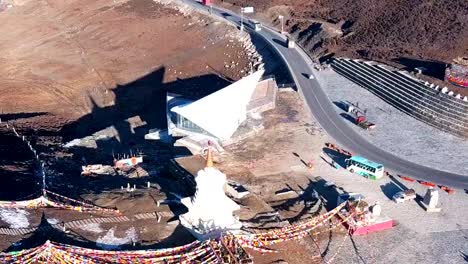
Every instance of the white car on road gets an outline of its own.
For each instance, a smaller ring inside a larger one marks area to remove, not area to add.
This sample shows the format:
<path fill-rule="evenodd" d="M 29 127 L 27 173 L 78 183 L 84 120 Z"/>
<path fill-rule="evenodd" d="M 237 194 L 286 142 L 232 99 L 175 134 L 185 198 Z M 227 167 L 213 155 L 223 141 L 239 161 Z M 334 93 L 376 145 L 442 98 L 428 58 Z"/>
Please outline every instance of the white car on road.
<path fill-rule="evenodd" d="M 410 190 L 401 191 L 397 193 L 393 196 L 393 200 L 397 203 L 402 203 L 409 200 L 413 200 L 416 198 L 416 194 L 414 190 L 412 189 L 408 189 Z"/>

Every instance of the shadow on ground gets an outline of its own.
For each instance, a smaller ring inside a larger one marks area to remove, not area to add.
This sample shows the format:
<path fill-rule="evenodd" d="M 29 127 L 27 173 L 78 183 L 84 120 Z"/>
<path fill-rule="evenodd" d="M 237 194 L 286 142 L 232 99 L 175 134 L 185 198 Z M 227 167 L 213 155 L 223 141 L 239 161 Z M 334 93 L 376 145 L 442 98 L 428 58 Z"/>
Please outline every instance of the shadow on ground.
<path fill-rule="evenodd" d="M 151 128 L 164 128 L 167 126 L 166 113 L 166 92 L 182 94 L 185 98 L 197 99 L 212 93 L 228 85 L 228 81 L 221 77 L 213 74 L 204 75 L 185 79 L 178 79 L 172 82 L 164 83 L 163 81 L 166 68 L 162 67 L 135 81 L 124 85 L 120 85 L 112 90 L 115 96 L 115 103 L 110 106 L 101 107 L 91 95 L 88 97 L 92 104 L 92 109 L 91 113 L 84 116 L 72 123 L 65 126 L 61 131 L 65 141 L 84 137 L 106 128 L 113 126 L 117 131 L 121 144 L 131 144 L 134 137 L 140 137 Z M 138 115 L 144 125 L 132 130 L 127 119 Z"/>
<path fill-rule="evenodd" d="M 394 184 L 398 185 L 398 188 L 402 190 L 403 191 L 410 189 L 395 177 L 393 175 L 389 175 L 390 180 L 391 179 Z"/>
<path fill-rule="evenodd" d="M 285 219 L 292 223 L 300 220 L 306 215 L 310 215 L 314 216 L 320 214 L 323 208 L 323 205 L 318 194 L 315 190 L 313 181 L 309 179 L 309 181 L 305 189 L 300 186 L 300 192 L 297 198 L 285 200 L 285 201 L 272 207 L 276 210 L 290 210 L 290 208 L 299 203 L 304 203 L 303 207 L 295 216 Z M 288 185 L 288 191 L 293 189 Z"/>
<path fill-rule="evenodd" d="M 438 61 L 431 61 L 405 57 L 399 57 L 401 58 L 393 59 L 393 61 L 405 66 L 404 70 L 411 71 L 418 67 L 422 67 L 425 68 L 423 74 L 442 80 L 444 80 L 446 65 L 444 62 Z"/>
<path fill-rule="evenodd" d="M 0 120 L 3 122 L 13 121 L 15 120 L 29 118 L 39 116 L 47 115 L 49 113 L 45 112 L 24 112 L 20 113 L 14 113 L 0 114 Z"/>
<path fill-rule="evenodd" d="M 345 111 L 347 111 L 346 102 L 342 101 L 333 101 L 334 104 L 342 110 Z"/>
<path fill-rule="evenodd" d="M 283 87 L 285 85 L 290 85 L 294 83 L 292 78 L 283 60 L 269 44 L 262 37 L 257 34 L 250 32 L 250 36 L 253 44 L 258 52 L 262 57 L 264 62 L 268 62 L 264 64 L 265 70 L 265 75 L 274 75 L 276 81 L 279 87 Z M 285 41 L 274 39 L 275 42 L 285 45 Z"/>
<path fill-rule="evenodd" d="M 380 186 L 380 187 L 382 191 L 386 196 L 389 200 L 392 200 L 393 196 L 397 193 L 402 190 L 401 188 L 394 183 L 392 182 L 390 182 L 385 184 Z"/>
<path fill-rule="evenodd" d="M 340 113 L 340 116 L 344 119 L 353 124 L 357 123 L 356 122 L 355 120 L 350 114 L 346 113 Z"/>
<path fill-rule="evenodd" d="M 337 205 L 337 200 L 339 195 L 347 192 L 341 187 L 337 187 L 336 185 L 332 185 L 327 181 L 321 177 L 316 177 L 313 181 L 313 187 L 323 199 L 323 203 L 325 207 L 328 211 L 333 210 Z"/>
<path fill-rule="evenodd" d="M 114 245 L 105 244 L 90 240 L 70 230 L 65 231 L 61 228 L 62 224 L 60 224 L 53 226 L 47 220 L 44 213 L 41 218 L 41 221 L 37 229 L 27 237 L 10 246 L 6 251 L 7 252 L 33 248 L 41 245 L 49 240 L 53 242 L 94 249 L 112 248 L 116 246 Z M 149 241 L 140 241 L 138 237 L 136 241 L 130 241 L 130 243 L 119 246 L 119 250 L 142 250 L 168 248 L 178 246 L 189 243 L 195 240 L 193 236 L 182 226 L 179 223 L 175 228 L 171 235 L 157 242 Z M 106 231 L 100 235 L 105 235 Z M 135 233 L 139 234 L 140 230 Z"/>
<path fill-rule="evenodd" d="M 350 157 L 329 148 L 324 147 L 322 150 L 328 157 L 332 159 L 334 163 L 339 165 L 340 167 L 344 168 L 348 167 L 346 165 L 346 159 L 348 159 Z"/>
<path fill-rule="evenodd" d="M 26 143 L 14 135 L 11 129 L 2 124 L 1 126 L 0 147 L 0 179 L 2 179 L 2 184 L 0 184 L 0 200 L 21 200 L 29 198 L 37 198 L 32 196 L 40 194 L 41 185 L 40 187 L 39 167 L 33 155 Z"/>
<path fill-rule="evenodd" d="M 61 171 L 60 181 L 52 176 L 48 180 L 53 188 L 64 190 L 69 190 L 77 196 L 88 193 L 98 193 L 119 188 L 128 184 L 140 186 L 145 186 L 147 181 L 155 182 L 166 187 L 171 185 L 171 177 L 164 171 L 164 167 L 170 159 L 182 155 L 191 154 L 186 148 L 174 147 L 158 141 L 145 141 L 143 136 L 153 128 L 165 129 L 167 125 L 166 114 L 166 93 L 168 92 L 182 95 L 183 97 L 195 100 L 212 93 L 228 85 L 228 81 L 221 77 L 213 74 L 204 75 L 185 79 L 178 79 L 172 82 L 163 83 L 165 68 L 161 67 L 153 72 L 137 80 L 113 89 L 115 96 L 115 105 L 100 107 L 92 96 L 88 97 L 93 104 L 92 112 L 65 126 L 61 132 L 65 142 L 78 138 L 89 136 L 98 131 L 111 127 L 115 129 L 115 137 L 96 140 L 97 148 L 79 147 L 74 147 L 68 150 L 73 156 L 54 161 L 54 166 Z M 135 154 L 142 152 L 145 158 L 142 167 L 150 165 L 157 170 L 157 175 L 140 179 L 131 179 L 121 176 L 104 176 L 96 178 L 80 177 L 81 166 L 87 164 L 96 164 L 113 165 L 113 159 L 119 156 Z M 135 128 L 128 122 L 128 118 L 138 116 L 142 125 Z"/>

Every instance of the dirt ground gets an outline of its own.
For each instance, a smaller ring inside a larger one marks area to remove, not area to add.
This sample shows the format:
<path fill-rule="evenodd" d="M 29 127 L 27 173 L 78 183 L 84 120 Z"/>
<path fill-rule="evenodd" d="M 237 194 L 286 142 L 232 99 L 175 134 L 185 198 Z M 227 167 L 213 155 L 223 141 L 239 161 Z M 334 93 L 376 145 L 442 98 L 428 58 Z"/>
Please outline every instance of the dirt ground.
<path fill-rule="evenodd" d="M 446 86 L 457 92 L 468 95 L 467 90 L 450 84 L 443 81 L 446 64 L 461 56 L 468 56 L 468 33 L 466 29 L 468 25 L 468 3 L 462 0 L 452 1 L 422 1 L 418 0 L 404 1 L 395 0 L 387 1 L 369 0 L 347 1 L 336 0 L 328 1 L 317 0 L 311 1 L 297 0 L 293 1 L 277 0 L 272 1 L 258 0 L 253 1 L 235 0 L 215 0 L 217 4 L 239 12 L 240 6 L 253 6 L 256 11 L 256 18 L 279 29 L 281 25 L 278 15 L 284 15 L 284 30 L 291 34 L 312 56 L 325 59 L 331 55 L 379 61 L 401 68 L 412 71 L 415 67 L 424 67 L 429 70 L 425 73 L 427 79 L 439 85 Z"/>
<path fill-rule="evenodd" d="M 276 109 L 264 113 L 263 118 L 265 129 L 259 132 L 255 137 L 249 138 L 228 147 L 215 166 L 227 175 L 229 179 L 242 184 L 251 192 L 250 196 L 240 200 L 242 207 L 239 213 L 241 220 L 245 222 L 244 226 L 252 232 L 257 232 L 280 225 L 280 221 L 285 221 L 289 224 L 308 219 L 317 214 L 325 212 L 325 208 L 331 205 L 320 199 L 314 189 L 317 184 L 313 169 L 307 168 L 307 163 L 317 164 L 322 161 L 317 153 L 321 153 L 324 141 L 327 137 L 316 123 L 310 123 L 310 116 L 303 106 L 302 101 L 297 93 L 290 91 L 283 91 L 278 93 Z M 317 236 L 313 235 L 297 241 L 292 241 L 276 245 L 270 248 L 277 250 L 277 253 L 262 253 L 251 251 L 255 263 L 320 263 L 330 258 L 336 252 L 329 252 L 327 248 L 328 233 Z M 339 229 L 331 233 L 342 237 L 343 230 Z M 265 220 L 275 214 L 279 216 L 271 220 Z"/>
<path fill-rule="evenodd" d="M 109 0 L 91 1 L 68 0 L 59 2 L 41 1 L 24 1 L 0 13 L 1 34 L 1 75 L 0 102 L 2 114 L 28 113 L 16 124 L 48 131 L 59 130 L 64 126 L 97 109 L 107 109 L 105 116 L 114 114 L 108 107 L 117 105 L 128 112 L 134 108 L 145 109 L 147 101 L 134 99 L 135 95 L 154 97 L 158 90 L 192 89 L 209 84 L 219 89 L 229 80 L 235 80 L 246 74 L 248 63 L 239 42 L 225 36 L 233 32 L 232 28 L 196 15 L 188 19 L 172 9 L 164 7 L 150 0 L 113 1 Z M 225 64 L 236 60 L 237 66 L 226 69 Z M 145 87 L 141 84 L 149 84 L 153 90 Z M 13 120 L 19 116 L 8 116 Z"/>
<path fill-rule="evenodd" d="M 283 221 L 293 223 L 307 219 L 315 214 L 336 206 L 337 195 L 344 192 L 357 192 L 363 194 L 370 201 L 378 201 L 384 209 L 383 214 L 392 218 L 397 224 L 391 230 L 349 238 L 344 237 L 345 230 L 337 230 L 323 233 L 320 237 L 311 236 L 317 240 L 317 245 L 308 237 L 296 242 L 281 243 L 274 247 L 279 253 L 265 253 L 251 252 L 256 263 L 313 263 L 317 262 L 346 263 L 385 263 L 393 261 L 402 254 L 413 263 L 438 263 L 440 258 L 446 258 L 458 263 L 463 259 L 459 252 L 466 252 L 466 239 L 462 237 L 466 229 L 462 223 L 467 217 L 453 207 L 462 208 L 466 202 L 466 190 L 457 190 L 458 196 L 448 194 L 441 190 L 439 202 L 445 213 L 438 215 L 428 214 L 415 202 L 404 205 L 394 203 L 391 196 L 399 190 L 387 192 L 388 181 L 393 181 L 391 177 L 385 177 L 377 183 L 350 173 L 343 169 L 337 169 L 331 165 L 331 159 L 342 166 L 345 158 L 324 148 L 326 142 L 332 142 L 314 123 L 310 123 L 313 119 L 304 109 L 298 94 L 281 91 L 278 95 L 278 108 L 264 114 L 265 129 L 257 134 L 255 138 L 250 138 L 229 147 L 229 154 L 224 155 L 216 166 L 231 179 L 241 183 L 251 192 L 252 197 L 241 200 L 241 220 L 248 222 L 244 226 L 255 232 L 259 232 Z M 413 187 L 422 197 L 428 188 L 416 183 Z M 401 239 L 406 234 L 416 242 L 399 247 L 407 239 Z M 435 249 L 427 249 L 433 244 L 440 244 Z M 305 166 L 310 162 L 314 165 L 312 169 Z M 412 234 L 410 230 L 419 230 Z M 388 253 L 396 254 L 392 258 Z M 391 246 L 392 242 L 399 246 Z"/>
<path fill-rule="evenodd" d="M 301 165 L 306 169 L 306 164 L 313 156 L 311 150 L 315 146 L 309 145 L 314 136 L 325 137 L 324 133 L 317 123 L 311 123 L 309 113 L 304 110 L 302 101 L 297 93 L 290 91 L 283 91 L 278 94 L 276 109 L 269 111 L 264 114 L 264 123 L 265 129 L 259 132 L 255 137 L 247 139 L 227 147 L 227 155 L 222 157 L 223 161 L 220 165 L 220 170 L 226 169 L 232 172 L 232 168 L 240 168 L 236 173 L 228 175 L 233 179 L 243 181 L 250 180 L 244 176 L 251 174 L 256 176 L 260 176 L 283 172 L 288 172 Z M 301 140 L 303 144 L 299 149 L 296 140 Z M 304 136 L 304 139 L 299 139 L 299 135 Z M 240 170 L 241 166 L 245 170 Z M 256 179 L 249 179 L 253 181 Z"/>
<path fill-rule="evenodd" d="M 2 80 L 0 103 L 2 110 L 2 120 L 8 120 L 27 136 L 46 163 L 46 182 L 49 189 L 76 199 L 85 200 L 100 206 L 118 209 L 132 221 L 99 224 L 93 223 L 71 229 L 68 234 L 55 229 L 47 233 L 38 231 L 24 236 L 1 235 L 0 249 L 9 251 L 35 246 L 49 239 L 59 242 L 95 248 L 114 241 L 124 241 L 123 249 L 160 248 L 184 244 L 193 239 L 175 220 L 185 209 L 170 201 L 158 207 L 158 201 L 174 199 L 173 193 L 189 193 L 184 182 L 179 182 L 171 176 L 167 167 L 168 161 L 177 155 L 188 154 L 185 149 L 172 148 L 164 143 L 145 141 L 135 124 L 140 123 L 144 130 L 160 126 L 164 117 L 162 91 L 188 91 L 192 94 L 205 93 L 221 87 L 245 74 L 248 63 L 240 43 L 228 37 L 231 29 L 197 15 L 189 18 L 148 0 L 116 1 L 94 1 L 36 2 L 26 1 L 0 13 L 1 33 L 7 41 L 0 43 L 3 50 L 1 76 L 12 76 Z M 315 189 L 323 184 L 314 166 L 328 166 L 324 161 L 323 147 L 328 138 L 306 111 L 298 94 L 292 91 L 282 91 L 278 93 L 277 108 L 264 114 L 264 129 L 255 136 L 226 148 L 227 152 L 219 157 L 216 166 L 231 179 L 248 187 L 252 197 L 241 200 L 240 219 L 253 225 L 261 225 L 265 213 L 278 213 L 270 225 L 282 222 L 293 223 L 307 219 L 336 205 L 334 198 L 318 197 Z M 339 252 L 331 235 L 343 238 L 344 230 L 335 231 L 273 246 L 279 253 L 261 253 L 250 251 L 256 263 L 319 263 L 330 260 Z M 149 177 L 131 179 L 121 176 L 114 176 L 90 178 L 80 176 L 81 164 L 111 164 L 115 156 L 129 155 L 130 151 L 143 155 L 142 169 L 150 173 Z M 0 175 L 14 175 L 19 172 L 25 179 L 34 174 L 35 167 L 31 164 L 29 151 L 7 130 L 0 128 L 0 148 L 3 152 L 13 150 L 14 155 L 0 155 L 1 165 Z M 46 209 L 16 213 L 26 214 L 30 226 L 50 225 L 51 221 L 65 222 L 105 217 L 101 215 Z M 81 147 L 66 149 L 61 145 L 69 139 L 86 136 L 113 125 L 120 136 L 120 141 L 104 140 L 97 142 L 97 149 Z M 16 187 L 0 189 L 1 200 L 18 199 L 38 191 L 40 179 L 36 178 L 26 188 L 19 182 L 12 183 Z M 155 219 L 134 220 L 136 214 L 155 212 L 165 213 L 160 224 Z M 125 191 L 127 184 L 136 187 L 136 191 Z M 225 67 L 232 61 L 239 62 L 235 67 Z M 0 220 L 0 227 L 8 227 L 6 221 Z M 250 227 L 252 231 L 261 232 L 262 228 Z M 149 180 L 152 188 L 146 188 Z"/>
<path fill-rule="evenodd" d="M 316 154 L 321 152 L 325 136 L 315 123 L 310 123 L 309 114 L 305 112 L 298 94 L 292 91 L 283 91 L 278 94 L 276 109 L 265 113 L 264 118 L 265 129 L 257 135 L 229 147 L 227 153 L 219 158 L 215 166 L 228 175 L 228 178 L 244 184 L 253 194 L 250 198 L 241 200 L 242 209 L 240 215 L 244 222 L 262 225 L 262 214 L 278 212 L 281 220 L 290 223 L 309 219 L 314 215 L 324 212 L 327 202 L 319 199 L 314 193 L 315 182 L 312 170 L 306 167 L 306 163 L 310 161 L 314 164 L 320 161 Z M 156 207 L 155 201 L 171 198 L 170 191 L 179 192 L 174 188 L 173 179 L 162 170 L 154 177 L 138 179 L 112 178 L 87 178 L 78 176 L 80 157 L 65 153 L 58 160 L 56 152 L 51 151 L 41 156 L 54 166 L 48 166 L 47 183 L 51 189 L 74 198 L 81 198 L 100 206 L 120 209 L 127 217 L 144 212 L 166 212 L 177 215 L 183 212 L 182 208 L 172 205 L 160 208 Z M 127 244 L 120 247 L 126 249 L 164 247 L 187 243 L 191 236 L 180 226 L 170 224 L 170 219 L 166 217 L 160 225 L 153 220 L 84 226 L 72 229 L 70 234 L 64 235 L 59 229 L 49 233 L 36 232 L 26 236 L 2 236 L 0 247 L 4 250 L 13 250 L 35 246 L 52 237 L 54 241 L 94 248 L 99 247 L 95 241 L 100 241 L 107 237 L 123 238 L 134 227 L 138 242 L 135 246 Z M 257 263 L 319 263 L 324 259 L 330 259 L 337 251 L 328 250 L 328 237 L 332 232 L 317 236 L 312 236 L 296 241 L 282 243 L 272 247 L 279 253 L 263 253 L 249 251 Z M 44 219 L 56 219 L 60 222 L 64 222 L 103 216 L 50 209 L 41 211 L 30 211 L 28 218 L 31 226 L 48 225 Z M 144 155 L 145 163 L 143 167 L 150 170 L 167 161 L 163 160 L 165 155 L 170 156 L 175 154 L 153 150 L 159 145 L 137 142 L 135 147 L 139 147 Z M 94 161 L 104 161 L 111 158 L 108 154 L 87 151 L 83 156 Z M 120 190 L 120 186 L 125 186 L 129 182 L 137 185 L 137 192 L 131 193 Z M 295 192 L 293 196 L 275 194 L 286 189 Z M 342 229 L 332 233 L 338 237 L 344 236 Z M 147 190 L 144 186 L 148 180 L 152 183 L 152 188 Z M 249 228 L 253 232 L 261 232 L 263 228 Z M 46 149 L 45 144 L 38 144 L 41 148 Z M 38 137 L 41 142 L 46 137 Z"/>
<path fill-rule="evenodd" d="M 197 14 L 187 16 L 149 0 L 111 1 L 14 1 L 13 6 L 0 11 L 1 30 L 1 60 L 0 117 L 3 122 L 0 126 L 0 175 L 7 176 L 0 189 L 0 200 L 18 200 L 35 198 L 40 195 L 41 181 L 32 154 L 26 144 L 13 135 L 12 130 L 6 128 L 5 121 L 14 126 L 21 135 L 25 135 L 45 163 L 46 182 L 48 189 L 75 199 L 84 200 L 99 206 L 120 209 L 124 216 L 132 217 L 136 214 L 158 212 L 169 215 L 180 214 L 185 209 L 173 204 L 157 206 L 157 201 L 173 198 L 169 192 L 184 193 L 183 184 L 175 181 L 164 167 L 170 158 L 187 152 L 183 149 L 174 149 L 164 143 L 145 142 L 142 135 L 152 128 L 165 126 L 165 91 L 180 92 L 200 96 L 221 88 L 247 74 L 250 69 L 249 60 L 234 28 Z M 73 235 L 67 235 L 59 230 L 49 237 L 40 231 L 24 236 L 1 235 L 0 246 L 2 250 L 13 250 L 35 246 L 50 238 L 58 242 L 94 247 L 98 238 L 122 239 L 130 229 L 129 222 L 98 225 L 97 231 L 85 227 L 72 230 Z M 135 232 L 139 242 L 132 248 L 153 247 L 167 247 L 184 244 L 193 239 L 172 217 L 164 217 L 161 223 L 150 220 L 140 221 Z M 131 179 L 121 176 L 88 178 L 80 176 L 81 165 L 90 164 L 112 165 L 113 159 L 133 154 L 141 154 L 145 159 L 141 167 L 152 177 Z M 19 215 L 25 215 L 30 227 L 41 226 L 43 217 L 66 222 L 92 217 L 92 215 L 52 209 L 18 211 Z M 62 144 L 76 137 L 83 137 L 112 126 L 120 136 L 119 140 L 100 141 L 97 148 L 64 148 Z M 136 187 L 136 191 L 126 192 L 127 183 Z M 0 227 L 9 227 L 7 222 L 0 220 Z M 136 129 L 128 124 L 139 124 Z M 152 188 L 146 188 L 149 181 Z"/>
<path fill-rule="evenodd" d="M 337 51 L 343 53 L 356 53 L 372 57 L 391 58 L 401 56 L 413 56 L 433 60 L 449 61 L 460 56 L 466 55 L 466 47 L 468 43 L 468 35 L 465 29 L 468 24 L 466 13 L 468 5 L 465 1 L 439 1 L 435 2 L 427 1 L 399 1 L 395 0 L 382 2 L 373 0 L 343 1 L 336 0 L 328 1 L 305 1 L 301 0 L 291 1 L 278 0 L 272 1 L 257 0 L 253 1 L 233 0 L 216 1 L 230 3 L 236 6 L 251 5 L 255 7 L 258 12 L 267 14 L 278 24 L 278 13 L 285 12 L 285 25 L 289 32 L 298 31 L 305 35 L 307 31 L 313 29 L 313 20 L 320 20 L 338 24 L 346 37 L 335 42 L 325 43 L 330 44 L 330 51 Z"/>

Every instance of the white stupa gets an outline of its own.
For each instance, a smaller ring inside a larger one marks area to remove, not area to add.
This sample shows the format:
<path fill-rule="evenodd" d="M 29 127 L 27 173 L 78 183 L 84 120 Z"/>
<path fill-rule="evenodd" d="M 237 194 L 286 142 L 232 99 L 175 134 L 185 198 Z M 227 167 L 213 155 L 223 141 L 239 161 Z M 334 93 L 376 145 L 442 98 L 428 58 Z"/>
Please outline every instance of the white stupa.
<path fill-rule="evenodd" d="M 239 221 L 233 214 L 233 212 L 240 209 L 240 206 L 226 196 L 224 189 L 226 182 L 226 175 L 217 169 L 213 167 L 212 154 L 211 146 L 208 150 L 206 167 L 202 170 L 198 171 L 197 175 L 195 179 L 197 186 L 197 190 L 194 196 L 181 199 L 182 204 L 188 208 L 188 212 L 179 217 L 181 224 L 191 232 L 197 239 L 202 240 L 218 237 L 223 232 L 228 232 L 235 233 L 239 231 L 242 225 Z"/>

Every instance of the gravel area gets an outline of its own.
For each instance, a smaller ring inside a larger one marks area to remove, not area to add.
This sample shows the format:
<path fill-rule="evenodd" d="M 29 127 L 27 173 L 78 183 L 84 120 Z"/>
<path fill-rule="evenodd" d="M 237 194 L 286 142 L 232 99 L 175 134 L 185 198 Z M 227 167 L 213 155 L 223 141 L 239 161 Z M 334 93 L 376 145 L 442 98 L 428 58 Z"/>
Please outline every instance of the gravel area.
<path fill-rule="evenodd" d="M 457 190 L 455 194 L 449 195 L 444 191 L 439 190 L 439 205 L 443 210 L 439 213 L 428 213 L 415 201 L 409 201 L 405 203 L 397 204 L 392 201 L 391 197 L 403 188 L 413 188 L 419 196 L 423 197 L 426 192 L 427 188 L 417 183 L 409 183 L 397 178 L 384 177 L 378 181 L 368 180 L 360 176 L 349 172 L 343 169 L 336 170 L 324 161 L 318 161 L 313 175 L 318 175 L 326 181 L 334 183 L 344 189 L 337 192 L 357 192 L 363 194 L 369 203 L 379 202 L 382 207 L 382 214 L 392 218 L 397 225 L 393 229 L 361 236 L 353 237 L 354 243 L 348 238 L 333 262 L 334 263 L 466 263 L 462 254 L 468 254 L 468 197 L 464 190 Z M 332 237 L 327 259 L 331 257 L 338 249 L 343 237 Z M 326 251 L 327 242 L 322 244 L 322 252 Z M 328 202 L 335 203 L 336 199 Z M 331 160 L 324 156 L 327 161 Z"/>
<path fill-rule="evenodd" d="M 344 169 L 337 170 L 332 167 L 323 161 L 318 161 L 314 175 L 319 175 L 327 181 L 333 182 L 338 186 L 343 187 L 346 192 L 357 192 L 363 194 L 368 202 L 372 203 L 378 201 L 381 205 L 383 209 L 383 214 L 388 216 L 397 221 L 399 225 L 421 234 L 435 232 L 443 232 L 464 229 L 468 229 L 468 197 L 464 190 L 456 190 L 455 194 L 449 195 L 445 191 L 439 190 L 439 205 L 443 210 L 439 213 L 428 213 L 415 201 L 399 204 L 394 203 L 390 198 L 396 193 L 405 188 L 414 189 L 420 197 L 424 197 L 428 187 L 415 183 L 409 183 L 397 177 L 396 178 L 384 177 L 377 181 L 369 180 L 356 174 L 352 174 Z M 326 160 L 331 160 L 327 156 Z"/>
<path fill-rule="evenodd" d="M 371 142 L 377 146 L 385 150 L 410 161 L 423 165 L 445 171 L 461 174 L 468 174 L 468 141 L 451 135 L 432 127 L 409 116 L 391 106 L 367 90 L 355 84 L 349 80 L 330 69 L 315 73 L 329 97 L 334 102 L 347 101 L 354 103 L 359 102 L 360 109 L 367 109 L 368 120 L 378 126 L 372 131 L 363 130 L 349 121 L 347 121 L 352 128 Z M 342 113 L 346 112 L 337 106 L 336 108 L 337 113 Z"/>
<path fill-rule="evenodd" d="M 286 183 L 294 188 L 295 184 L 300 184 L 304 189 L 309 184 L 309 180 L 319 176 L 326 181 L 332 182 L 344 189 L 337 192 L 357 192 L 363 194 L 369 203 L 379 202 L 382 207 L 382 214 L 394 219 L 397 225 L 393 229 L 361 236 L 353 237 L 354 243 L 348 238 L 336 257 L 331 263 L 345 264 L 353 263 L 466 263 L 463 254 L 468 255 L 468 195 L 464 190 L 456 190 L 455 194 L 450 195 L 444 191 L 439 190 L 439 205 L 442 209 L 440 213 L 427 213 L 415 200 L 400 204 L 395 203 L 390 199 L 395 193 L 405 188 L 413 188 L 420 198 L 425 195 L 427 188 L 417 183 L 410 183 L 398 178 L 385 177 L 377 181 L 368 180 L 360 176 L 349 172 L 343 169 L 338 170 L 328 164 L 330 158 L 323 152 L 324 142 L 334 142 L 325 133 L 308 134 L 304 132 L 305 126 L 299 129 L 290 124 L 288 129 L 296 131 L 289 134 L 275 126 L 276 133 L 284 133 L 289 135 L 286 145 L 274 145 L 278 152 L 294 157 L 295 152 L 305 161 L 312 161 L 315 169 L 311 170 L 306 169 L 299 159 L 291 160 L 273 151 L 272 155 L 276 156 L 276 161 L 271 160 L 268 166 L 258 166 L 270 168 L 275 167 L 277 171 L 280 163 L 286 163 L 294 172 Z M 332 238 L 325 261 L 329 260 L 337 251 L 342 241 L 342 235 L 337 235 Z M 306 117 L 303 112 L 299 110 L 298 120 L 315 123 L 314 117 Z M 321 251 L 325 252 L 328 243 L 328 239 L 321 242 Z M 329 203 L 336 204 L 336 197 L 326 195 Z M 264 175 L 258 169 L 251 171 L 256 175 Z M 353 86 L 357 90 L 367 91 L 359 87 Z M 457 152 L 462 156 L 463 151 L 458 148 Z M 402 115 L 393 109 L 394 115 Z M 325 72 L 339 78 L 335 73 Z M 367 96 L 374 101 L 374 95 Z M 383 128 L 378 127 L 376 132 Z M 276 180 L 270 179 L 273 184 Z M 364 134 L 369 132 L 361 130 Z M 459 163 L 464 159 L 460 158 Z M 411 119 L 414 123 L 418 122 Z"/>
<path fill-rule="evenodd" d="M 468 250 L 467 235 L 461 231 L 457 231 L 427 234 L 423 235 L 415 233 L 403 227 L 397 227 L 390 231 L 386 231 L 358 237 L 348 238 L 332 263 L 385 263 L 385 264 L 398 263 L 466 263 L 463 254 L 467 254 Z M 329 254 L 331 256 L 337 252 L 337 248 L 341 243 L 343 236 L 332 237 L 333 243 L 330 243 Z"/>
<path fill-rule="evenodd" d="M 324 152 L 323 148 L 326 142 L 335 142 L 318 125 L 296 93 L 279 92 L 276 109 L 264 115 L 265 129 L 253 138 L 247 139 L 240 143 L 226 148 L 233 156 L 224 156 L 221 163 L 216 166 L 231 179 L 240 182 L 259 197 L 268 200 L 278 190 L 286 188 L 298 191 L 315 189 L 325 200 L 327 204 L 336 205 L 336 192 L 357 192 L 363 194 L 369 203 L 379 202 L 382 207 L 382 214 L 395 220 L 397 225 L 393 229 L 358 237 L 353 237 L 354 243 L 348 238 L 335 258 L 330 262 L 335 264 L 364 263 L 464 263 L 463 254 L 468 254 L 468 194 L 463 190 L 456 190 L 455 194 L 449 195 L 444 191 L 439 190 L 439 205 L 443 210 L 439 213 L 427 213 L 415 200 L 396 205 L 390 198 L 403 188 L 413 188 L 419 196 L 424 196 L 427 189 L 420 185 L 386 177 L 378 181 L 371 181 L 342 169 L 338 170 L 329 165 L 330 159 Z M 269 263 L 270 258 L 283 259 L 292 264 L 309 263 L 296 257 L 301 253 L 294 249 L 294 254 L 289 253 L 290 247 L 286 244 L 280 244 L 280 254 L 266 254 L 256 259 L 256 263 Z M 343 240 L 343 236 L 333 234 L 330 244 L 326 235 L 320 243 L 321 251 L 326 253 L 325 262 L 331 260 Z M 322 188 L 320 178 L 328 182 L 333 182 L 344 190 L 330 188 Z M 311 252 L 316 246 L 310 241 L 300 240 L 300 251 L 309 247 Z M 304 164 L 310 161 L 315 167 L 311 170 Z M 291 207 L 289 213 L 294 214 L 297 208 Z M 250 212 L 258 209 L 249 206 Z"/>

